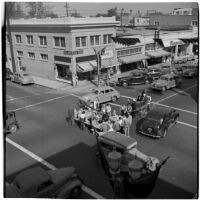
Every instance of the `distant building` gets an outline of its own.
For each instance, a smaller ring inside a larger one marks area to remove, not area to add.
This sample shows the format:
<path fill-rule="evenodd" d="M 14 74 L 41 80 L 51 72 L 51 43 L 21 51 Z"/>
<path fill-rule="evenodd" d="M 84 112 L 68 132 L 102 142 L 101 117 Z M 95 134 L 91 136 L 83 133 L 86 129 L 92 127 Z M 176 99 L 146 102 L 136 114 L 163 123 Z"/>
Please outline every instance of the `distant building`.
<path fill-rule="evenodd" d="M 150 22 L 150 21 L 149 17 L 134 17 L 133 20 L 133 26 L 148 26 Z"/>
<path fill-rule="evenodd" d="M 198 15 L 198 8 L 175 8 L 173 11 L 172 15 Z"/>
<path fill-rule="evenodd" d="M 97 57 L 94 50 L 95 49 L 99 50 L 105 47 L 105 51 L 102 57 L 101 65 L 103 70 L 105 71 L 109 68 L 116 69 L 118 66 L 117 57 L 114 44 L 111 38 L 116 36 L 115 26 L 119 24 L 119 22 L 115 20 L 115 17 L 108 17 L 76 18 L 70 17 L 68 18 L 58 18 L 50 19 L 52 18 L 40 19 L 28 19 L 12 20 L 11 25 L 12 37 L 14 54 L 17 70 L 21 70 L 25 67 L 27 72 L 33 75 L 66 82 L 71 82 L 73 76 L 78 75 L 78 79 L 81 80 L 87 79 L 92 74 L 96 75 L 97 67 Z M 6 55 L 8 60 L 11 60 L 9 37 L 7 33 L 6 38 Z"/>

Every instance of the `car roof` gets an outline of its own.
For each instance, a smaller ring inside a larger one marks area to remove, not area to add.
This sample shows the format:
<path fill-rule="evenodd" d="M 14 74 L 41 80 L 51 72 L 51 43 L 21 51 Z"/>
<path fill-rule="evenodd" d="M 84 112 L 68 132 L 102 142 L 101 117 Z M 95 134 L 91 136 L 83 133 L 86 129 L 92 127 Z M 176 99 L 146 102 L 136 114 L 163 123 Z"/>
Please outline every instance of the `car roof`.
<path fill-rule="evenodd" d="M 15 179 L 18 184 L 23 190 L 27 190 L 31 187 L 35 185 L 38 185 L 44 182 L 49 180 L 49 177 L 46 171 L 40 167 L 36 167 L 34 168 L 33 168 L 26 170 L 22 172 L 18 175 L 17 175 L 16 179 Z"/>
<path fill-rule="evenodd" d="M 100 86 L 96 88 L 93 89 L 96 90 L 100 90 L 105 89 L 103 90 L 108 89 L 115 89 L 109 86 Z"/>
<path fill-rule="evenodd" d="M 153 109 L 149 111 L 148 116 L 149 117 L 153 117 L 157 119 L 159 119 L 163 117 L 164 115 L 170 111 L 170 108 L 158 107 L 154 107 Z"/>
<path fill-rule="evenodd" d="M 136 146 L 137 145 L 137 141 L 133 138 L 128 137 L 122 134 L 117 132 L 111 131 L 112 132 L 108 132 L 100 136 L 99 135 L 99 139 L 100 141 L 110 145 L 115 146 L 122 149 L 127 150 L 132 148 Z"/>

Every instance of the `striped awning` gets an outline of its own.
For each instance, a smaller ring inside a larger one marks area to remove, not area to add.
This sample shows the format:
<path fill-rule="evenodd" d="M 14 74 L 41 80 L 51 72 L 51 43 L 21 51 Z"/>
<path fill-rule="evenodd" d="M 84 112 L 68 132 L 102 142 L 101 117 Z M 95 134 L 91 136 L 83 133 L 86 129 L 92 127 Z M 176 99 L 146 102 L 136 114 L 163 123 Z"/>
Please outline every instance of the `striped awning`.
<path fill-rule="evenodd" d="M 200 41 L 199 40 L 196 36 L 196 38 L 181 38 L 179 39 L 186 43 L 191 43 L 196 44 Z"/>
<path fill-rule="evenodd" d="M 107 68 L 119 65 L 118 61 L 116 61 L 112 58 L 108 58 L 106 59 L 102 59 L 101 62 L 101 68 Z M 91 65 L 95 68 L 97 68 L 97 62 L 95 61 L 89 61 Z"/>
<path fill-rule="evenodd" d="M 85 73 L 83 72 L 93 71 L 94 69 L 92 65 L 88 62 L 80 62 L 82 63 L 77 63 L 77 71 L 80 72 Z"/>
<path fill-rule="evenodd" d="M 135 45 L 136 43 L 140 43 L 140 42 L 139 38 L 132 38 L 118 37 L 112 37 L 112 40 L 116 43 L 118 43 L 129 46 L 130 45 Z"/>

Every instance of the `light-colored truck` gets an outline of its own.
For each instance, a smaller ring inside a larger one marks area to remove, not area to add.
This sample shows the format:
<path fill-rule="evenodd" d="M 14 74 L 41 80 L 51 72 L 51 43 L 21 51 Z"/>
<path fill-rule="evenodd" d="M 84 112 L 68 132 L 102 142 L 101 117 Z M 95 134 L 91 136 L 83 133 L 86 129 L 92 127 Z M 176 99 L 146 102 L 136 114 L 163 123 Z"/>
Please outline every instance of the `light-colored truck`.
<path fill-rule="evenodd" d="M 155 90 L 159 90 L 163 92 L 168 89 L 174 88 L 180 86 L 182 83 L 182 78 L 173 74 L 164 74 L 166 75 L 162 75 L 158 80 L 154 81 L 151 85 L 151 89 Z"/>
<path fill-rule="evenodd" d="M 7 198 L 76 198 L 80 195 L 81 191 L 82 181 L 79 176 L 78 176 L 74 167 L 66 167 L 58 169 L 52 170 L 47 171 L 40 167 L 35 167 L 26 170 L 18 174 L 13 182 L 7 186 L 6 185 L 5 196 Z"/>

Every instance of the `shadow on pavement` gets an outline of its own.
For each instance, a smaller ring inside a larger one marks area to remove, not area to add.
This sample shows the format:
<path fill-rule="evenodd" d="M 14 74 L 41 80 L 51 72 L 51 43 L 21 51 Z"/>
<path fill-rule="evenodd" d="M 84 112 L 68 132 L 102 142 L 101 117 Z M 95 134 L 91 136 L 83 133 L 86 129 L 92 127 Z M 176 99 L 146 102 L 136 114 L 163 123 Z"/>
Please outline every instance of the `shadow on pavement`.
<path fill-rule="evenodd" d="M 114 197 L 112 189 L 106 176 L 100 164 L 95 156 L 96 149 L 96 145 L 92 147 L 82 143 L 76 145 L 59 153 L 47 158 L 46 161 L 51 164 L 58 168 L 69 166 L 74 166 L 77 170 L 77 171 L 81 178 L 83 178 L 85 185 L 102 196 L 108 199 L 113 199 Z M 147 198 L 152 199 L 164 199 L 162 198 L 171 199 L 190 199 L 195 195 L 181 188 L 176 186 L 169 183 L 164 180 L 158 178 L 155 187 L 152 192 Z M 15 177 L 20 171 L 7 177 L 6 178 L 6 182 L 11 183 Z M 40 163 L 35 163 L 37 164 L 31 166 L 25 169 L 31 168 L 36 166 L 40 166 L 45 169 L 48 168 Z M 88 195 L 83 193 L 82 199 L 86 198 L 87 200 Z M 132 199 L 136 197 L 130 195 L 126 197 Z M 26 169 L 20 170 L 22 171 Z"/>

